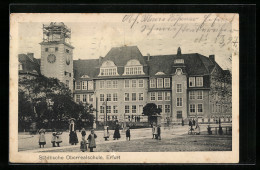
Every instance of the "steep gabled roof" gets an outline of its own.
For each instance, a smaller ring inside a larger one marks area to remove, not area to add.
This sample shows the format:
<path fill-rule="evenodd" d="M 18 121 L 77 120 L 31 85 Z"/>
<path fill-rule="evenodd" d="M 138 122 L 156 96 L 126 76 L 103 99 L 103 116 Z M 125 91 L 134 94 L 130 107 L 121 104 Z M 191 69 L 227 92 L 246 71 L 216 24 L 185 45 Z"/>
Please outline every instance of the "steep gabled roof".
<path fill-rule="evenodd" d="M 73 62 L 74 74 L 74 78 L 77 79 L 78 79 L 85 75 L 90 76 L 88 77 L 93 78 L 97 76 L 99 72 L 98 65 L 99 67 L 99 59 L 91 59 L 87 60 L 74 60 Z"/>
<path fill-rule="evenodd" d="M 137 46 L 124 46 L 120 47 L 115 47 L 111 48 L 111 49 L 103 59 L 102 62 L 108 60 L 110 60 L 114 62 L 116 66 L 125 66 L 129 60 L 134 59 L 135 59 L 139 60 L 142 65 L 146 65 L 146 61 L 140 51 Z"/>
<path fill-rule="evenodd" d="M 22 70 L 19 70 L 19 73 L 27 73 L 40 74 L 40 64 L 38 60 L 39 59 L 31 58 L 27 55 L 25 54 L 19 54 L 18 57 L 19 62 L 22 64 Z"/>

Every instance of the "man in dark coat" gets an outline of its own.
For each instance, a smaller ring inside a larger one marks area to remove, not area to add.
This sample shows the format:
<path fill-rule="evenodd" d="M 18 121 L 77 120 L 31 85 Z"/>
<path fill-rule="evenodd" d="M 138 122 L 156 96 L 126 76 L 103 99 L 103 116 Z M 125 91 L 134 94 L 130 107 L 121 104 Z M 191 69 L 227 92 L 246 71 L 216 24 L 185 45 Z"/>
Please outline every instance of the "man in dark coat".
<path fill-rule="evenodd" d="M 116 124 L 114 133 L 113 137 L 115 141 L 116 138 L 118 140 L 120 138 L 120 134 L 119 129 L 120 131 L 120 127 L 117 121 Z"/>
<path fill-rule="evenodd" d="M 157 139 L 160 140 L 161 140 L 161 129 L 159 124 L 157 127 Z"/>
<path fill-rule="evenodd" d="M 193 120 L 193 125 L 194 127 L 196 123 L 194 119 Z"/>

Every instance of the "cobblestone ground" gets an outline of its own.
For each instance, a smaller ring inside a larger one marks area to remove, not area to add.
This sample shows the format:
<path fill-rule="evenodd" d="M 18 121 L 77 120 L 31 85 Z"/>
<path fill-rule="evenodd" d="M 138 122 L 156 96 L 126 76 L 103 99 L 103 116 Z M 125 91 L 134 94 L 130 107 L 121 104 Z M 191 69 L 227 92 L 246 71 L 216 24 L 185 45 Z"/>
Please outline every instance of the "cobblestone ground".
<path fill-rule="evenodd" d="M 147 139 L 141 139 L 129 141 L 124 141 L 109 143 L 105 144 L 105 143 L 98 145 L 94 151 L 97 152 L 162 152 L 195 151 L 232 151 L 232 139 L 231 135 L 221 135 L 223 136 L 215 135 L 185 135 L 187 134 L 174 138 L 170 139 L 168 138 L 160 140 L 151 139 L 145 138 Z M 70 148 L 51 151 L 52 152 L 80 152 L 79 146 L 78 148 Z"/>

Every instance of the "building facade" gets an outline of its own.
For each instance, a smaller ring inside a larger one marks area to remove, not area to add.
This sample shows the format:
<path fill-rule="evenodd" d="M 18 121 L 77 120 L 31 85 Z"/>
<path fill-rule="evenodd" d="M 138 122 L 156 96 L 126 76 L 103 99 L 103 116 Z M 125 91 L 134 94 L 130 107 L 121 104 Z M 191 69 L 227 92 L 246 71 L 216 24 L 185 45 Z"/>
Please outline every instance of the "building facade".
<path fill-rule="evenodd" d="M 79 102 L 92 104 L 96 109 L 95 116 L 97 121 L 114 120 L 121 122 L 147 122 L 147 117 L 142 115 L 143 107 L 148 103 L 154 103 L 162 110 L 161 117 L 162 122 L 170 121 L 178 123 L 183 120 L 187 121 L 190 118 L 198 117 L 198 122 L 213 122 L 218 119 L 225 121 L 231 121 L 232 115 L 232 99 L 231 95 L 232 91 L 231 81 L 225 81 L 228 79 L 218 79 L 231 76 L 230 72 L 221 68 L 216 62 L 214 55 L 207 57 L 197 53 L 187 54 L 182 54 L 180 46 L 177 50 L 177 54 L 152 56 L 148 54 L 144 57 L 137 46 L 133 46 L 113 47 L 105 56 L 98 59 L 80 60 L 73 60 L 73 51 L 74 47 L 70 45 L 69 41 L 70 37 L 70 30 L 62 23 L 52 23 L 43 27 L 43 33 L 44 37 L 41 43 L 41 52 L 40 69 L 40 73 L 48 77 L 53 77 L 57 78 L 64 83 L 72 90 L 75 102 Z"/>

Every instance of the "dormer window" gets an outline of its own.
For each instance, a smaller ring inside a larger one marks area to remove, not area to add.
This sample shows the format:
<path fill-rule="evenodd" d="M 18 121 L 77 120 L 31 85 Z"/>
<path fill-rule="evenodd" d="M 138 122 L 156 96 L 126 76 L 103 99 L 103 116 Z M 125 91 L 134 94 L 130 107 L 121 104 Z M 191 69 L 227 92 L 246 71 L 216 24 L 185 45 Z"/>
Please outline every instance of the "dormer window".
<path fill-rule="evenodd" d="M 184 59 L 176 59 L 175 61 L 174 59 L 174 64 L 184 64 Z"/>
<path fill-rule="evenodd" d="M 132 60 L 128 61 L 126 65 L 124 70 L 124 74 L 122 75 L 142 75 L 144 74 L 143 70 L 143 66 L 141 65 L 139 61 L 134 59 L 135 60 Z"/>
<path fill-rule="evenodd" d="M 182 69 L 181 68 L 177 68 L 175 74 L 180 75 L 182 74 Z"/>
<path fill-rule="evenodd" d="M 117 70 L 117 66 L 113 63 L 115 62 L 109 61 L 105 61 L 100 68 L 100 71 L 99 76 L 111 76 L 118 75 Z"/>

